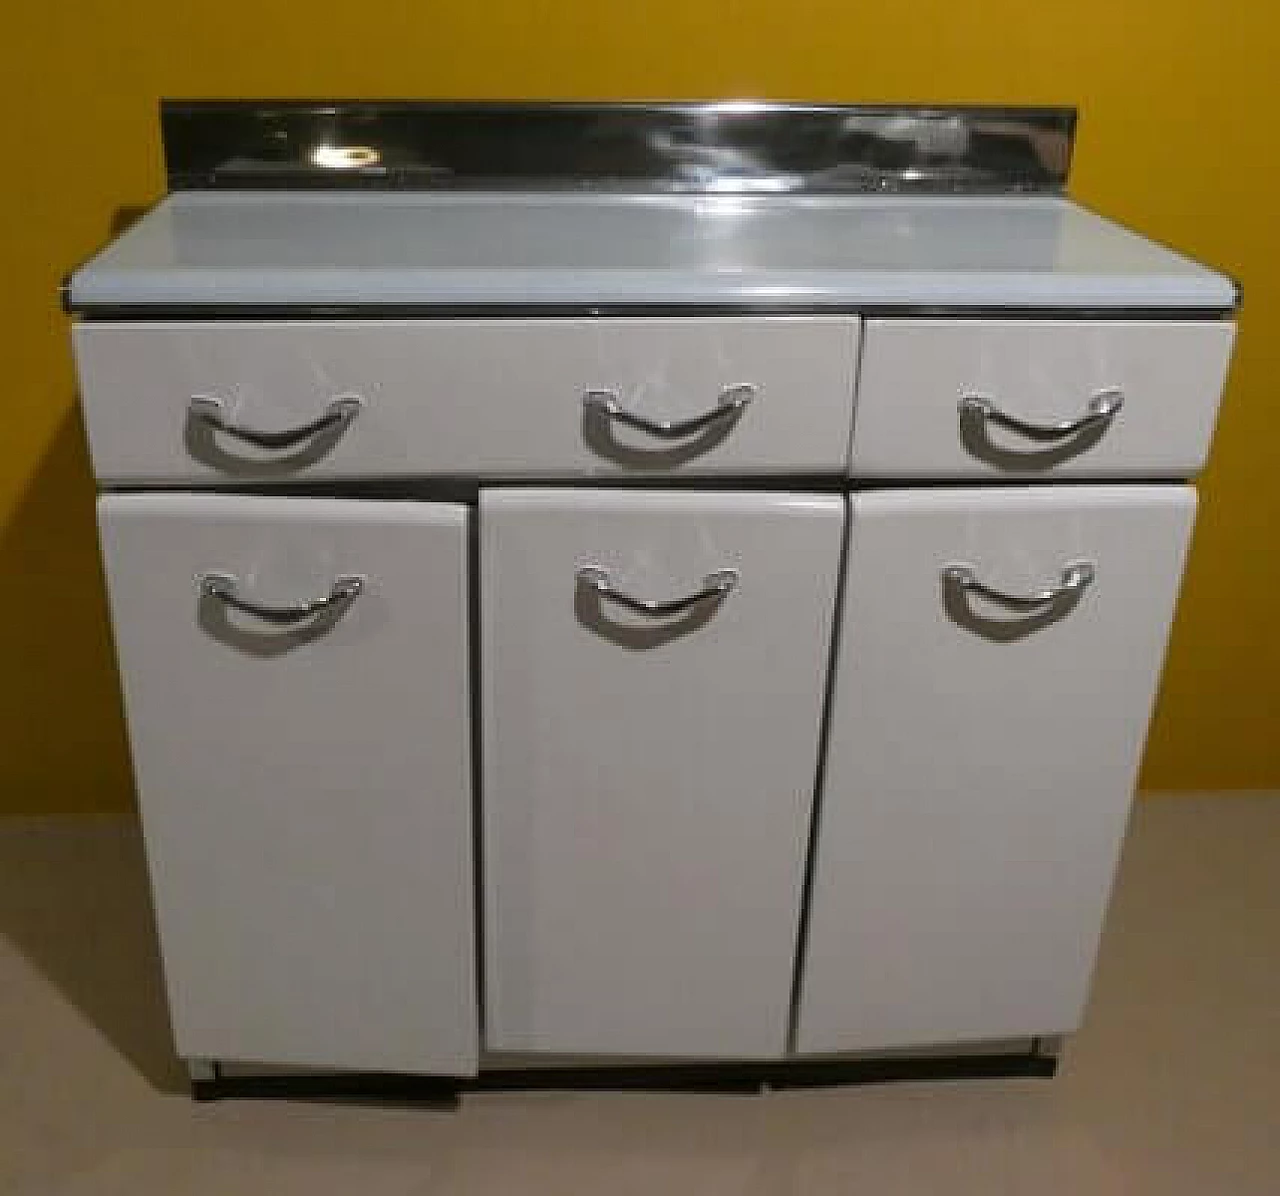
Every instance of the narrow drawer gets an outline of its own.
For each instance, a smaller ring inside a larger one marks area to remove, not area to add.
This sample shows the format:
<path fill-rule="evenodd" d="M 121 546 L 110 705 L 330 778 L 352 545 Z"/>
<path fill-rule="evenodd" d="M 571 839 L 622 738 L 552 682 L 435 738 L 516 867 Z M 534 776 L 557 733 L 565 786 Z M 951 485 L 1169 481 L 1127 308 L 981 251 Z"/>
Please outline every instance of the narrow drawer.
<path fill-rule="evenodd" d="M 841 473 L 846 468 L 859 324 L 852 316 L 723 319 L 602 319 L 82 323 L 73 333 L 95 472 L 107 482 L 376 477 L 445 474 L 572 476 L 606 474 Z"/>
<path fill-rule="evenodd" d="M 853 476 L 1019 477 L 1054 476 L 1187 476 L 1199 470 L 1206 457 L 1233 342 L 1234 326 L 1227 321 L 1063 321 L 918 319 L 867 320 L 851 459 Z"/>

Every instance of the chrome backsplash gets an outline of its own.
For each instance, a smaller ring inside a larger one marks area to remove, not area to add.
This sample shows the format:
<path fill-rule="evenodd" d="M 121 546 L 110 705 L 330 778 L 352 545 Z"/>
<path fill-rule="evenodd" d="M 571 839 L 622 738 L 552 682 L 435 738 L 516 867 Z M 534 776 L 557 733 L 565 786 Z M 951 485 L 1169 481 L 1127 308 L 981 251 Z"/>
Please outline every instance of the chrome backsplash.
<path fill-rule="evenodd" d="M 733 193 L 1061 193 L 1066 187 L 1076 116 L 1072 107 L 1031 108 L 782 104 L 750 101 L 667 103 L 551 103 L 388 101 L 165 100 L 160 109 L 169 189 L 547 189 Z"/>

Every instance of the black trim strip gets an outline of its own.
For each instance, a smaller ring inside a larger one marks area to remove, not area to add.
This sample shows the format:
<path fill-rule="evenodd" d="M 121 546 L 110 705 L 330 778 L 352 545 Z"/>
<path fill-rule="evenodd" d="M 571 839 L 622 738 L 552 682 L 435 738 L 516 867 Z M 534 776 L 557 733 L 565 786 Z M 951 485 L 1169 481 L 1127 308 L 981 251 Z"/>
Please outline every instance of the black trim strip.
<path fill-rule="evenodd" d="M 1050 483 L 1055 487 L 1078 488 L 1121 485 L 1189 485 L 1195 475 L 1145 476 L 1136 481 L 1129 475 L 1106 474 L 1068 475 L 974 475 L 904 479 L 849 476 L 847 472 L 716 475 L 703 473 L 616 475 L 565 475 L 461 478 L 426 475 L 364 482 L 347 479 L 290 480 L 262 482 L 232 480 L 100 483 L 99 493 L 192 493 L 229 496 L 269 496 L 277 498 L 329 498 L 356 501 L 435 501 L 477 506 L 480 492 L 487 489 L 531 489 L 660 490 L 673 493 L 698 492 L 824 494 L 851 494 L 867 492 L 1038 488 Z"/>
<path fill-rule="evenodd" d="M 1025 306 L 807 303 L 803 302 L 764 304 L 744 302 L 705 304 L 642 303 L 513 304 L 451 304 L 409 303 L 340 305 L 260 304 L 70 304 L 65 311 L 89 320 L 134 321 L 204 321 L 266 319 L 297 320 L 343 320 L 409 318 L 435 319 L 482 318 L 501 319 L 583 317 L 667 317 L 848 315 L 866 317 L 1062 319 L 1130 320 L 1137 319 L 1232 319 L 1237 307 L 1137 306 L 1114 307 L 1029 305 Z"/>
<path fill-rule="evenodd" d="M 632 1091 L 754 1094 L 767 1089 L 790 1089 L 914 1081 L 947 1081 L 988 1078 L 1053 1077 L 1058 1066 L 1056 1057 L 1035 1052 L 964 1055 L 915 1056 L 782 1062 L 506 1069 L 488 1070 L 469 1078 L 363 1073 L 328 1073 L 276 1075 L 228 1075 L 215 1066 L 213 1079 L 193 1082 L 193 1098 L 204 1101 L 232 1098 L 277 1099 L 377 1099 L 453 1107 L 465 1093 L 541 1091 Z"/>

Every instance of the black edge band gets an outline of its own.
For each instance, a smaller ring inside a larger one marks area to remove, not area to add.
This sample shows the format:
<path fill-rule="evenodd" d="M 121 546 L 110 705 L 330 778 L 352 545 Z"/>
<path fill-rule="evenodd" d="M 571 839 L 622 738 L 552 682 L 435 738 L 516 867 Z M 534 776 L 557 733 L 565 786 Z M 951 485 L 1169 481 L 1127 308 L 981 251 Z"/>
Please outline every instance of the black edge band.
<path fill-rule="evenodd" d="M 771 316 L 840 315 L 869 317 L 1056 319 L 1140 320 L 1231 319 L 1238 307 L 1136 306 L 1123 307 L 872 304 L 799 303 L 644 304 L 611 303 L 539 304 L 372 304 L 344 305 L 248 304 L 75 304 L 66 310 L 85 319 L 118 321 L 276 319 L 301 320 L 351 320 L 381 318 L 412 318 L 435 319 L 480 318 L 507 319 L 549 317 Z"/>

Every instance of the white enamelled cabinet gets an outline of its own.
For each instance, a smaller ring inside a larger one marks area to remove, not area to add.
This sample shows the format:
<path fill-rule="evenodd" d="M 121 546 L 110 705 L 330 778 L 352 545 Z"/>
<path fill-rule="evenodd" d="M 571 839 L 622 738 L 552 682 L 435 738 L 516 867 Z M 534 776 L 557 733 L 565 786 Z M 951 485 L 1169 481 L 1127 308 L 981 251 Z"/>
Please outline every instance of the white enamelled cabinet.
<path fill-rule="evenodd" d="M 170 101 L 162 109 L 169 195 L 64 284 L 98 500 L 101 543 L 176 1047 L 201 1097 L 282 1091 L 437 1092 L 541 1083 L 771 1085 L 916 1075 L 1051 1074 L 1061 1039 L 1080 1025 L 1195 515 L 1194 477 L 1205 461 L 1232 348 L 1237 292 L 1232 281 L 1083 209 L 1065 195 L 1074 121 L 1071 109 L 887 108 L 746 104 L 540 105 Z"/>

